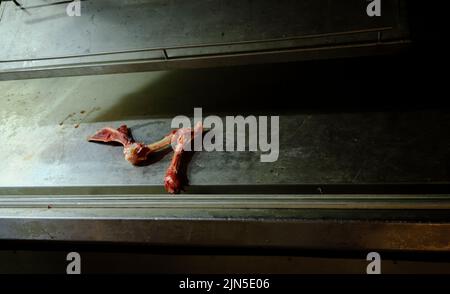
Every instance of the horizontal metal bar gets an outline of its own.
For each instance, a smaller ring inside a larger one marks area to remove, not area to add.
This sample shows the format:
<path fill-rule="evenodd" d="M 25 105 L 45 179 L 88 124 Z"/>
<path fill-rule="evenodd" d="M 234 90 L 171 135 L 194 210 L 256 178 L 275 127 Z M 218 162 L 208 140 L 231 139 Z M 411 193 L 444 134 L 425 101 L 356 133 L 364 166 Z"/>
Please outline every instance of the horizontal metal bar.
<path fill-rule="evenodd" d="M 32 61 L 47 60 L 64 59 L 99 56 L 120 54 L 127 53 L 135 53 L 153 51 L 159 51 L 181 49 L 192 49 L 197 48 L 242 45 L 265 43 L 270 43 L 288 41 L 293 41 L 305 39 L 350 35 L 373 32 L 379 32 L 393 29 L 391 27 L 382 27 L 378 28 L 347 31 L 331 33 L 317 34 L 279 38 L 253 40 L 229 42 L 202 43 L 196 44 L 190 44 L 175 46 L 155 47 L 139 49 L 133 49 L 116 51 L 100 52 L 85 54 L 79 54 L 59 56 L 46 57 L 22 59 L 0 60 L 0 63 L 6 63 L 19 62 Z"/>
<path fill-rule="evenodd" d="M 176 57 L 164 56 L 164 52 L 161 52 L 161 58 L 147 59 L 136 59 L 120 61 L 101 61 L 88 63 L 80 62 L 75 64 L 45 65 L 33 67 L 26 66 L 0 70 L 0 80 L 28 79 L 37 78 L 44 78 L 56 76 L 71 76 L 105 74 L 152 71 L 192 68 L 202 68 L 266 63 L 299 61 L 304 60 L 313 60 L 327 58 L 341 58 L 394 53 L 407 47 L 411 43 L 407 40 L 402 40 L 393 42 L 371 43 L 352 45 L 330 46 L 311 48 L 292 48 L 281 50 L 266 50 L 251 52 L 242 52 L 223 54 L 215 54 L 201 55 L 186 57 Z"/>
<path fill-rule="evenodd" d="M 181 196 L 159 195 L 118 195 L 84 196 L 67 195 L 63 197 L 57 196 L 31 196 L 4 196 L 0 198 L 0 208 L 68 208 L 72 207 L 81 208 L 209 208 L 270 209 L 291 209 L 298 208 L 321 209 L 419 209 L 429 209 L 450 210 L 450 195 L 319 195 L 216 195 L 193 195 Z"/>
<path fill-rule="evenodd" d="M 87 220 L 73 219 L 39 219 L 9 218 L 0 220 L 0 239 L 17 240 L 50 241 L 65 241 L 135 243 L 159 246 L 190 246 L 256 248 L 342 250 L 372 250 L 444 252 L 450 250 L 450 223 L 431 223 L 371 222 L 364 221 L 300 220 L 232 220 L 228 219 L 204 220 L 169 220 L 165 219 L 151 220 L 142 220 L 122 219 L 118 220 L 96 219 Z"/>

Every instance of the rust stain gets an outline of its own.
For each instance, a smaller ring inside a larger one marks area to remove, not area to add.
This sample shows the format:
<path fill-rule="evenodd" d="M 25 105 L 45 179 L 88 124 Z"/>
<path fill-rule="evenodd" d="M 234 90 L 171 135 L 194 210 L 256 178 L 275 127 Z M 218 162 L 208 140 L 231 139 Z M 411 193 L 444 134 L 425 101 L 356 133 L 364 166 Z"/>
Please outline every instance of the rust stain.
<path fill-rule="evenodd" d="M 101 110 L 101 108 L 99 107 L 94 107 L 94 108 L 87 112 L 86 110 L 81 110 L 79 113 L 85 116 L 83 118 L 73 119 L 79 123 L 75 124 L 75 128 L 77 128 L 81 125 L 80 124 L 84 122 L 88 116 L 92 114 L 93 112 Z M 61 126 L 63 126 L 66 121 L 72 118 L 78 114 L 77 112 L 73 112 L 65 117 L 59 124 Z"/>
<path fill-rule="evenodd" d="M 76 115 L 75 111 L 74 113 L 72 113 L 66 116 L 59 124 L 61 126 L 63 125 L 65 121 L 66 121 L 75 115 Z"/>

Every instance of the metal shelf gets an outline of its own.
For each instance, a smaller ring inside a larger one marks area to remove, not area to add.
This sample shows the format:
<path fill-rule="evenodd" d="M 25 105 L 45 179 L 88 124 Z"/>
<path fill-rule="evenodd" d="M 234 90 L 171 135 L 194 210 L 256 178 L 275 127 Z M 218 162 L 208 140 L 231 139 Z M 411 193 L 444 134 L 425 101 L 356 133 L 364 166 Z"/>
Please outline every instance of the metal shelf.
<path fill-rule="evenodd" d="M 134 167 L 124 160 L 121 147 L 89 143 L 85 138 L 106 126 L 116 127 L 127 123 L 138 141 L 151 142 L 161 138 L 170 130 L 171 116 L 193 113 L 193 105 L 201 106 L 217 115 L 230 104 L 235 114 L 245 114 L 248 105 L 255 112 L 255 102 L 263 103 L 263 94 L 270 92 L 270 98 L 277 97 L 280 107 L 293 101 L 304 107 L 310 100 L 309 93 L 316 93 L 317 87 L 293 68 L 277 67 L 240 68 L 197 70 L 177 72 L 154 72 L 117 75 L 61 78 L 1 82 L 0 141 L 5 142 L 2 147 L 6 156 L 0 162 L 0 195 L 27 193 L 33 195 L 36 191 L 27 188 L 52 189 L 48 194 L 109 194 L 119 186 L 122 194 L 138 193 L 151 194 L 163 194 L 163 177 L 170 160 L 170 155 L 149 166 Z M 430 109 L 418 111 L 393 111 L 304 113 L 286 112 L 280 114 L 280 153 L 277 161 L 269 164 L 260 162 L 260 152 L 197 152 L 188 167 L 189 186 L 187 194 L 333 194 L 415 194 L 447 194 L 449 189 L 419 188 L 419 184 L 449 184 L 449 170 L 447 166 L 450 156 L 450 138 L 444 135 L 450 126 L 450 112 Z M 345 86 L 336 90 L 331 86 L 329 92 L 338 97 L 350 97 L 353 93 Z M 325 69 L 310 65 L 317 70 L 316 75 L 304 66 L 311 80 L 321 75 Z M 105 192 L 94 187 L 114 187 Z M 394 185 L 412 186 L 408 189 L 400 189 Z M 279 114 L 280 110 L 270 110 L 269 115 Z M 293 72 L 299 75 L 293 79 L 287 79 Z M 332 71 L 328 76 L 331 81 L 336 78 Z M 297 85 L 301 80 L 305 85 L 299 90 Z M 341 75 L 340 79 L 347 80 L 349 75 Z M 289 91 L 280 93 L 282 86 Z M 270 108 L 273 99 L 268 99 Z M 320 92 L 327 97 L 328 92 Z M 246 83 L 245 87 L 238 82 Z"/>
<path fill-rule="evenodd" d="M 366 15 L 364 2 L 354 0 L 345 2 L 320 0 L 286 1 L 266 1 L 256 4 L 240 1 L 126 1 L 122 0 L 100 1 L 82 1 L 82 16 L 72 17 L 65 15 L 65 5 L 41 6 L 38 0 L 21 1 L 30 13 L 26 13 L 11 2 L 2 2 L 0 9 L 0 33 L 2 40 L 0 51 L 0 80 L 46 77 L 174 69 L 302 60 L 391 53 L 404 48 L 409 42 L 402 1 L 389 1 L 384 4 L 382 17 L 371 18 Z"/>
<path fill-rule="evenodd" d="M 280 108 L 294 97 L 302 107 L 319 94 L 342 103 L 353 94 L 360 99 L 359 91 L 351 92 L 346 84 L 337 88 L 330 81 L 357 81 L 351 77 L 365 75 L 353 70 L 346 60 L 344 66 L 355 75 L 341 74 L 341 63 L 323 80 L 311 83 L 326 70 L 314 64 L 302 67 L 306 74 L 301 74 L 295 64 L 292 71 L 272 66 L 265 70 L 260 67 L 138 73 L 117 75 L 57 78 L 1 82 L 0 137 L 5 155 L 0 165 L 0 240 L 37 241 L 143 244 L 154 246 L 184 246 L 293 249 L 418 251 L 445 252 L 449 250 L 449 175 L 450 137 L 445 136 L 450 126 L 450 114 L 442 109 L 385 111 L 338 111 L 308 112 L 299 107 L 292 112 L 282 112 Z M 170 127 L 170 116 L 191 113 L 193 105 L 199 105 L 215 113 L 231 104 L 233 113 L 246 113 L 245 101 L 256 112 L 254 101 L 263 102 L 262 95 L 270 91 L 269 98 L 277 98 L 278 108 L 268 113 L 280 115 L 280 145 L 282 149 L 279 160 L 269 165 L 261 163 L 257 153 L 198 152 L 192 160 L 188 176 L 191 183 L 186 194 L 173 197 L 163 193 L 162 181 L 170 156 L 154 165 L 136 168 L 124 161 L 121 148 L 85 142 L 87 137 L 101 127 L 128 124 L 137 140 L 151 141 L 164 135 Z M 303 83 L 301 90 L 286 98 L 279 88 L 298 89 L 299 80 Z M 318 85 L 331 91 L 317 94 Z M 288 80 L 292 72 L 299 75 Z"/>

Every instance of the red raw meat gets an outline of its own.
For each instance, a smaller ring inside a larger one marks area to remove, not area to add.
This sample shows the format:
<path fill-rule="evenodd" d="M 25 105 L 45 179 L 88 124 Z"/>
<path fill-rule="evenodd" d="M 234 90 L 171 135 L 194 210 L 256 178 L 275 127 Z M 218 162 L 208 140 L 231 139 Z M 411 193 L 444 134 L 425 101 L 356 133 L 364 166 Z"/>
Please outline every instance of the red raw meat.
<path fill-rule="evenodd" d="M 174 150 L 174 154 L 171 163 L 168 168 L 164 180 L 165 188 L 168 193 L 175 194 L 180 192 L 183 187 L 183 181 L 181 180 L 180 167 L 183 154 L 187 145 L 190 144 L 195 137 L 203 133 L 203 126 L 199 122 L 193 129 L 187 128 L 172 131 L 161 140 L 151 144 L 146 145 L 141 143 L 136 143 L 131 135 L 130 131 L 126 125 L 122 125 L 119 129 L 105 128 L 98 131 L 92 136 L 88 138 L 89 141 L 106 143 L 117 142 L 124 146 L 124 153 L 125 159 L 134 165 L 141 165 L 147 163 L 151 155 L 167 149 L 172 146 Z"/>
<path fill-rule="evenodd" d="M 111 128 L 105 128 L 100 130 L 92 136 L 88 138 L 89 141 L 106 143 L 115 142 L 122 144 L 124 147 L 123 153 L 124 152 L 125 159 L 134 165 L 140 165 L 145 163 L 149 158 L 152 154 L 163 150 L 170 147 L 172 137 L 173 137 L 176 131 L 173 131 L 167 135 L 161 140 L 157 142 L 150 144 L 146 145 L 141 143 L 136 143 L 132 137 L 130 131 L 126 125 L 122 125 L 121 127 L 116 130 Z"/>
<path fill-rule="evenodd" d="M 167 192 L 173 194 L 178 194 L 181 190 L 183 188 L 183 184 L 181 180 L 180 169 L 183 154 L 186 146 L 191 144 L 192 140 L 203 133 L 203 127 L 201 122 L 198 122 L 194 128 L 194 130 L 187 128 L 178 130 L 176 134 L 172 139 L 172 145 L 174 149 L 174 154 L 171 163 L 168 168 L 164 179 L 165 187 Z"/>
<path fill-rule="evenodd" d="M 102 129 L 96 132 L 93 136 L 89 137 L 88 141 L 105 142 L 103 143 L 115 142 L 120 143 L 124 146 L 126 146 L 134 142 L 133 138 L 131 137 L 130 132 L 126 125 L 123 125 L 117 129 L 107 128 Z"/>

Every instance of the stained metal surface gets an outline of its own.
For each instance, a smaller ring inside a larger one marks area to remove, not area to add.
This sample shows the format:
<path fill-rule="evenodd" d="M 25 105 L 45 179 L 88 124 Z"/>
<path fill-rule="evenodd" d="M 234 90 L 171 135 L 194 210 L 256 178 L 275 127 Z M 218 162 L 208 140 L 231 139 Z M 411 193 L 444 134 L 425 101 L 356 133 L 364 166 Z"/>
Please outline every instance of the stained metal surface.
<path fill-rule="evenodd" d="M 381 111 L 324 111 L 321 107 L 334 101 L 319 101 L 319 112 L 307 109 L 322 97 L 334 97 L 340 106 L 369 98 L 374 84 L 389 90 L 389 82 L 409 72 L 408 65 L 385 67 L 382 83 L 369 71 L 379 63 L 357 66 L 342 62 L 334 67 L 298 64 L 286 72 L 282 67 L 219 69 L 44 79 L 0 82 L 0 146 L 3 157 L 0 163 L 0 240 L 120 243 L 134 243 L 161 246 L 180 246 L 294 249 L 414 251 L 445 252 L 450 251 L 449 198 L 450 167 L 450 137 L 445 135 L 450 127 L 450 113 L 440 109 Z M 369 18 L 365 12 L 367 1 L 344 1 L 177 1 L 83 1 L 81 17 L 67 17 L 64 6 L 42 6 L 46 1 L 23 0 L 29 14 L 3 1 L 0 8 L 0 80 L 156 70 L 171 68 L 204 67 L 303 60 L 392 53 L 408 44 L 409 38 L 403 1 L 383 1 L 383 17 Z M 172 197 L 163 193 L 162 181 L 170 156 L 150 166 L 135 168 L 124 161 L 121 148 L 90 143 L 85 139 L 101 127 L 129 124 L 136 139 L 149 142 L 160 138 L 169 131 L 171 118 L 179 114 L 191 115 L 195 106 L 204 107 L 205 114 L 253 114 L 280 115 L 280 157 L 272 164 L 261 163 L 258 152 L 200 152 L 195 154 L 189 166 L 190 186 L 184 195 Z M 392 101 L 382 95 L 374 95 L 377 105 Z M 396 88 L 393 97 L 404 95 L 402 86 Z M 426 97 L 432 97 L 434 87 L 426 86 Z"/>
<path fill-rule="evenodd" d="M 317 96 L 330 97 L 342 104 L 371 98 L 363 78 L 367 76 L 345 61 L 332 69 L 311 64 L 293 65 L 290 70 L 279 67 L 234 68 L 27 80 L 0 82 L 0 149 L 5 156 L 0 165 L 0 240 L 70 241 L 137 243 L 165 246 L 248 247 L 310 249 L 448 251 L 450 137 L 444 135 L 450 127 L 450 113 L 440 109 L 369 111 L 311 111 L 307 108 L 318 101 Z M 184 195 L 172 197 L 163 193 L 162 181 L 170 156 L 151 166 L 133 167 L 124 160 L 121 148 L 85 142 L 87 137 L 99 128 L 127 123 L 138 140 L 149 141 L 162 137 L 170 128 L 170 119 L 179 114 L 192 115 L 194 106 L 204 107 L 205 114 L 229 115 L 280 115 L 280 158 L 274 164 L 261 163 L 258 152 L 197 152 L 192 159 L 187 173 L 191 184 Z M 365 64 L 357 68 L 373 69 Z M 348 86 L 350 82 L 361 89 Z M 383 98 L 376 96 L 379 104 Z"/>
<path fill-rule="evenodd" d="M 273 80 L 277 73 L 270 75 L 258 67 L 255 71 L 246 69 L 226 71 L 220 70 L 146 73 L 89 77 L 80 77 L 1 82 L 0 139 L 3 154 L 8 154 L 0 163 L 0 188 L 27 187 L 141 186 L 148 189 L 147 193 L 163 193 L 163 177 L 170 160 L 170 155 L 150 166 L 134 167 L 124 160 L 121 147 L 89 143 L 86 138 L 100 128 L 127 123 L 138 141 L 150 142 L 160 138 L 170 130 L 170 118 L 180 114 L 193 115 L 193 106 L 203 106 L 205 114 L 220 114 L 220 109 L 234 115 L 246 113 L 249 107 L 258 107 L 254 102 L 270 87 L 279 87 Z M 191 186 L 187 193 L 230 193 L 242 191 L 239 187 L 248 186 L 246 193 L 252 193 L 252 187 L 260 185 L 273 186 L 281 193 L 284 187 L 293 193 L 299 192 L 288 187 L 294 185 L 377 184 L 449 183 L 450 138 L 444 135 L 450 127 L 450 113 L 440 110 L 365 112 L 282 113 L 280 120 L 280 155 L 275 163 L 261 163 L 259 152 L 197 152 L 189 163 L 188 174 Z M 253 76 L 253 72 L 260 72 L 262 78 L 256 82 L 250 79 L 249 89 L 241 85 L 231 86 L 236 78 L 247 83 L 246 74 Z M 277 115 L 283 110 L 264 110 L 264 114 Z M 309 102 L 299 94 L 298 105 Z M 291 85 L 283 81 L 285 87 Z M 303 94 L 308 89 L 305 84 Z"/>
<path fill-rule="evenodd" d="M 0 24 L 2 43 L 0 50 L 0 80 L 58 76 L 127 72 L 193 67 L 204 67 L 269 62 L 275 62 L 361 55 L 371 55 L 398 51 L 408 43 L 409 38 L 404 1 L 389 1 L 383 4 L 383 15 L 375 18 L 368 17 L 366 13 L 367 3 L 356 0 L 348 1 L 305 0 L 299 1 L 265 1 L 256 3 L 243 1 L 154 1 L 150 0 L 130 1 L 119 0 L 99 1 L 82 1 L 81 16 L 69 17 L 66 13 L 66 5 L 46 5 L 47 1 L 35 0 L 26 0 L 22 3 L 29 13 L 25 12 L 10 2 L 2 2 Z"/>
<path fill-rule="evenodd" d="M 449 177 L 446 167 L 449 155 L 447 137 L 429 137 L 433 134 L 423 134 L 419 128 L 402 137 L 390 127 L 382 124 L 390 117 L 398 121 L 398 128 L 415 125 L 423 128 L 426 122 L 418 122 L 414 116 L 406 113 L 388 115 L 377 113 L 372 114 L 333 114 L 310 117 L 303 115 L 281 117 L 280 134 L 280 155 L 278 161 L 270 164 L 260 162 L 259 153 L 243 152 L 200 152 L 195 154 L 189 166 L 188 174 L 191 186 L 214 185 L 229 186 L 265 184 L 269 185 L 359 183 L 400 182 L 446 182 Z M 134 167 L 124 160 L 121 147 L 88 143 L 86 138 L 98 129 L 109 126 L 119 127 L 118 122 L 97 122 L 93 123 L 81 123 L 77 129 L 73 125 L 19 126 L 9 123 L 3 125 L 2 141 L 8 142 L 2 146 L 8 156 L 0 164 L 3 174 L 0 181 L 2 187 L 26 186 L 144 185 L 162 187 L 164 175 L 171 156 L 167 155 L 163 160 L 146 167 Z M 170 130 L 170 119 L 151 119 L 146 120 L 120 121 L 129 125 L 138 140 L 150 142 L 160 138 Z M 449 114 L 432 113 L 427 114 L 430 120 L 438 121 L 441 128 L 447 128 L 450 121 Z M 353 128 L 356 124 L 367 124 L 367 129 Z M 334 141 L 328 141 L 330 132 L 336 136 Z M 423 161 L 411 161 L 410 157 L 421 157 Z M 432 147 L 422 140 L 433 141 Z M 304 120 L 303 128 L 295 127 Z M 438 154 L 433 146 L 442 148 Z M 417 144 L 424 144 L 420 149 Z"/>

